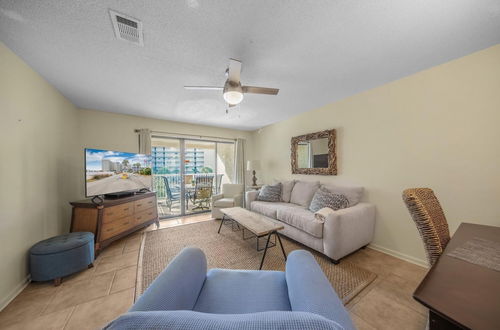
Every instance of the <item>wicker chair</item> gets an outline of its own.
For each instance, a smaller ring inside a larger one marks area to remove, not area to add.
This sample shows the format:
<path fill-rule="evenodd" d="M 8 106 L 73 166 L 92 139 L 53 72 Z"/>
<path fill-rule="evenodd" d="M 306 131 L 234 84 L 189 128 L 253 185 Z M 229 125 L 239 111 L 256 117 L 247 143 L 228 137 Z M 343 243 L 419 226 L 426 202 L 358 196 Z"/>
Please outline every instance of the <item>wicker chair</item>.
<path fill-rule="evenodd" d="M 402 196 L 405 203 L 418 229 L 424 243 L 428 261 L 431 266 L 434 264 L 443 252 L 450 239 L 448 224 L 440 204 L 433 191 L 428 188 L 414 188 L 404 190 Z"/>

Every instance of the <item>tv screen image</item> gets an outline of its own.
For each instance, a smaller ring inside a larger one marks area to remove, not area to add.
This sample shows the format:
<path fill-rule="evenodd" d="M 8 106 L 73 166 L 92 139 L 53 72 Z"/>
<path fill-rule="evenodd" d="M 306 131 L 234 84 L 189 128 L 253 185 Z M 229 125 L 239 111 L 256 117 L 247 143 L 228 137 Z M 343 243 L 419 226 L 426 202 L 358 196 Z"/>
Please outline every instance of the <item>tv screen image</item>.
<path fill-rule="evenodd" d="M 126 191 L 136 191 L 144 188 L 151 189 L 152 185 L 151 168 L 151 157 L 148 155 L 97 149 L 93 149 L 85 148 L 85 155 L 86 179 L 86 196 L 89 197 Z"/>

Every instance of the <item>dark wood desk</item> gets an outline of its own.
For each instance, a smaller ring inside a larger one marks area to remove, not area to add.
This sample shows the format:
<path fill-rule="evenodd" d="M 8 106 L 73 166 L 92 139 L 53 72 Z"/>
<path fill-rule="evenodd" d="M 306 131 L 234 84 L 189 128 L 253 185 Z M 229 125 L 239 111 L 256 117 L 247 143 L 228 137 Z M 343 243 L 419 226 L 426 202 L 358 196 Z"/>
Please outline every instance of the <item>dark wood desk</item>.
<path fill-rule="evenodd" d="M 447 255 L 450 252 L 467 241 L 475 237 L 500 242 L 500 227 L 462 223 L 449 242 L 444 252 L 425 277 L 414 293 L 413 297 L 422 304 L 430 309 L 430 329 L 500 329 L 500 272 L 492 269 L 470 263 Z"/>

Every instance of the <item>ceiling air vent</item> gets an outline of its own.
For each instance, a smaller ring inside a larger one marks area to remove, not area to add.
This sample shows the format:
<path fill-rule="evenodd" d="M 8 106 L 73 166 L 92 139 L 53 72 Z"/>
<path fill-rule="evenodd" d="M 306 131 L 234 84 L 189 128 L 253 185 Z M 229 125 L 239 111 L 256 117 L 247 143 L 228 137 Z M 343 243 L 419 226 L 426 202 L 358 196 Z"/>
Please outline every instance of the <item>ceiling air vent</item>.
<path fill-rule="evenodd" d="M 138 45 L 143 46 L 143 33 L 142 22 L 136 19 L 129 16 L 118 13 L 110 9 L 110 14 L 115 33 L 115 35 L 118 39 L 128 41 Z"/>

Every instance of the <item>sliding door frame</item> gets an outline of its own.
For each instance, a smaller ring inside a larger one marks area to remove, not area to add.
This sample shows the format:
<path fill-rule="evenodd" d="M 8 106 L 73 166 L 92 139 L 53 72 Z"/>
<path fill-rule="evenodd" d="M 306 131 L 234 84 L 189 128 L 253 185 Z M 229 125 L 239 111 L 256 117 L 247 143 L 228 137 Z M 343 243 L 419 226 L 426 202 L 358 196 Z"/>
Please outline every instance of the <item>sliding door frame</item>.
<path fill-rule="evenodd" d="M 168 139 L 179 140 L 180 166 L 180 171 L 181 183 L 180 192 L 181 196 L 180 201 L 180 214 L 176 215 L 166 216 L 159 218 L 161 219 L 165 219 L 197 214 L 202 213 L 210 212 L 212 210 L 201 211 L 189 213 L 186 213 L 186 184 L 185 180 L 186 172 L 186 162 L 185 164 L 186 156 L 186 141 L 190 141 L 209 142 L 214 143 L 215 162 L 214 167 L 215 193 L 218 194 L 220 193 L 219 189 L 219 185 L 217 181 L 218 171 L 218 163 L 217 159 L 218 151 L 218 143 L 233 144 L 236 148 L 236 141 L 231 139 L 214 140 L 192 137 L 185 137 L 165 136 L 152 134 L 152 138 Z M 235 158 L 233 161 L 233 168 L 235 165 Z M 230 179 L 234 181 L 234 177 Z"/>

